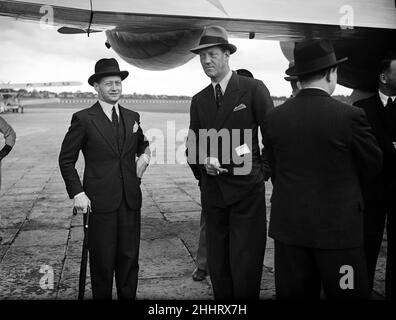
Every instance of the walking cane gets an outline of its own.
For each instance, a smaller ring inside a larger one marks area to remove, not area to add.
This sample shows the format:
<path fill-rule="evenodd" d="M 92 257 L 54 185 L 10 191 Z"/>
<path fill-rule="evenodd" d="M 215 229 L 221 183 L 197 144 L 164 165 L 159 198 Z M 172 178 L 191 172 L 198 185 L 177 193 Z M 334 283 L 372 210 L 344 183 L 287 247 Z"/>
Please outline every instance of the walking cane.
<path fill-rule="evenodd" d="M 86 277 L 88 253 L 88 233 L 89 221 L 89 217 L 91 210 L 89 206 L 88 206 L 87 210 L 88 211 L 83 214 L 83 224 L 84 236 L 83 241 L 82 254 L 80 268 L 79 281 L 79 285 L 78 300 L 83 300 L 84 298 L 86 281 Z M 77 210 L 73 207 L 73 214 L 75 215 L 77 214 Z"/>

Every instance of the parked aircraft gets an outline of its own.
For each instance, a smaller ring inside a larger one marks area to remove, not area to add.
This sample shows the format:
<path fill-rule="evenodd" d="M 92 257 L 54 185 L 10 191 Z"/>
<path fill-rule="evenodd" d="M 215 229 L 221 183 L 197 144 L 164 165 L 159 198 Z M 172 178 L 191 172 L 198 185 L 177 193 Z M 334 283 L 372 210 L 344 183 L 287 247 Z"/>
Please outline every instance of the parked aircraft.
<path fill-rule="evenodd" d="M 0 83 L 0 113 L 7 112 L 19 112 L 23 114 L 24 106 L 31 104 L 31 102 L 22 101 L 23 99 L 16 89 L 28 89 L 42 87 L 46 88 L 51 87 L 76 86 L 82 85 L 82 83 L 77 81 L 62 81 L 60 82 L 55 82 L 33 83 L 17 83 L 13 84 L 9 83 Z"/>

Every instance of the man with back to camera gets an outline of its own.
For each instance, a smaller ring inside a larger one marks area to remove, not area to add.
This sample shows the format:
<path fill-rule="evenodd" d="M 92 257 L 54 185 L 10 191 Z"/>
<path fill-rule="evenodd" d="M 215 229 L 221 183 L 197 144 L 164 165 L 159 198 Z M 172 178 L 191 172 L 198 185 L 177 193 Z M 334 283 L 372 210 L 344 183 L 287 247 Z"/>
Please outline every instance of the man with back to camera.
<path fill-rule="evenodd" d="M 267 111 L 274 107 L 269 92 L 261 81 L 238 75 L 232 72 L 229 66 L 229 57 L 236 51 L 236 47 L 228 42 L 226 30 L 218 26 L 209 26 L 204 31 L 200 39 L 199 46 L 190 50 L 200 56 L 201 64 L 206 75 L 210 78 L 212 83 L 192 98 L 190 112 L 190 130 L 188 140 L 188 155 L 190 163 L 195 163 L 202 172 L 201 185 L 201 200 L 206 222 L 207 255 L 209 272 L 214 292 L 215 299 L 259 299 L 263 260 L 266 241 L 266 217 L 264 172 L 266 165 L 262 160 L 258 144 L 258 126 L 262 132 Z M 208 133 L 209 130 L 213 133 L 208 138 L 219 145 L 205 147 L 205 138 L 199 138 L 200 132 Z M 226 136 L 233 131 L 237 135 L 230 138 L 229 145 L 219 138 L 221 132 Z M 250 138 L 243 135 L 250 133 Z"/>
<path fill-rule="evenodd" d="M 365 299 L 369 298 L 368 279 L 363 246 L 363 202 L 359 180 L 359 176 L 372 176 L 378 173 L 382 165 L 382 153 L 374 136 L 364 113 L 361 109 L 339 102 L 331 97 L 337 82 L 337 66 L 348 58 L 337 60 L 331 42 L 327 40 L 306 40 L 295 45 L 294 52 L 295 66 L 285 71 L 289 75 L 298 77 L 302 88 L 297 96 L 271 111 L 267 117 L 265 139 L 268 156 L 272 169 L 273 192 L 269 236 L 275 239 L 275 282 L 277 299 L 320 299 L 321 283 L 328 299 Z M 353 280 L 343 282 L 341 278 L 347 273 Z"/>
<path fill-rule="evenodd" d="M 385 288 L 385 294 L 388 299 L 395 299 L 395 294 L 396 268 L 395 263 L 396 255 L 394 238 L 396 230 L 396 203 L 395 199 L 396 191 L 396 53 L 394 52 L 389 54 L 380 61 L 378 72 L 378 92 L 373 96 L 355 103 L 355 105 L 364 109 L 370 124 L 378 141 L 384 156 L 383 166 L 382 170 L 375 178 L 363 181 L 363 194 L 365 202 L 364 218 L 365 242 L 365 250 L 369 279 L 370 290 L 373 290 L 373 285 L 377 261 L 382 241 L 385 222 L 385 218 L 387 221 L 386 225 L 387 241 L 387 254 Z"/>
<path fill-rule="evenodd" d="M 142 196 L 140 186 L 142 176 L 148 165 L 150 157 L 149 144 L 142 133 L 139 114 L 120 106 L 118 102 L 122 93 L 122 81 L 129 75 L 128 71 L 120 71 L 118 63 L 114 58 L 98 60 L 95 66 L 95 73 L 87 81 L 98 92 L 98 101 L 93 106 L 73 114 L 71 124 L 63 141 L 59 157 L 60 168 L 70 198 L 74 200 L 74 206 L 77 210 L 86 212 L 89 206 L 92 210 L 89 223 L 89 234 L 88 243 L 93 299 L 112 299 L 113 274 L 115 274 L 118 299 L 135 299 L 138 279 L 141 209 Z M 84 178 L 82 186 L 75 165 L 81 149 L 85 162 Z"/>

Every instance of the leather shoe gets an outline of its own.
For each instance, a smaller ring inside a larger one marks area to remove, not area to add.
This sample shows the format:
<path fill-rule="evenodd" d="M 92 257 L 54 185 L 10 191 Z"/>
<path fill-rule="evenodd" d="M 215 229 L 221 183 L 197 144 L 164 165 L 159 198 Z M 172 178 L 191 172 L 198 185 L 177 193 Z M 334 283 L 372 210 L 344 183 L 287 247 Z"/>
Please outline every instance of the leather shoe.
<path fill-rule="evenodd" d="M 206 278 L 207 274 L 207 272 L 208 271 L 204 270 L 198 268 L 196 269 L 195 269 L 192 275 L 192 279 L 195 281 L 202 281 Z"/>

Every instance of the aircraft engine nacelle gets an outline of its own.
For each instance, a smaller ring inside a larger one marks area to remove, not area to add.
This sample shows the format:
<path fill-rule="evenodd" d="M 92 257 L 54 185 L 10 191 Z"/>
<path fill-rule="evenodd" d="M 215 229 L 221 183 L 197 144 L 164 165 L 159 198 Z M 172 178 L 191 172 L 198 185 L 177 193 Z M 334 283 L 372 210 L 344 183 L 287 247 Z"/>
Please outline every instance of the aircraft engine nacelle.
<path fill-rule="evenodd" d="M 337 58 L 348 57 L 348 61 L 339 65 L 338 70 L 338 83 L 344 86 L 356 90 L 353 94 L 360 95 L 364 93 L 370 93 L 377 91 L 377 69 L 380 59 L 387 54 L 387 52 L 396 50 L 396 44 L 389 39 L 394 39 L 396 32 L 392 30 L 390 31 L 382 31 L 381 36 L 371 37 L 368 36 L 364 39 L 356 39 L 334 40 L 333 43 Z M 279 42 L 281 49 L 284 55 L 289 61 L 293 59 L 294 41 Z"/>
<path fill-rule="evenodd" d="M 188 50 L 197 45 L 202 32 L 199 28 L 194 30 L 183 30 L 169 31 L 150 33 L 132 33 L 125 31 L 110 30 L 106 31 L 107 41 L 118 55 L 127 62 L 139 68 L 155 71 L 171 69 L 183 65 L 196 56 Z"/>

